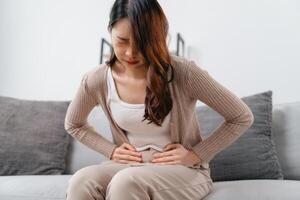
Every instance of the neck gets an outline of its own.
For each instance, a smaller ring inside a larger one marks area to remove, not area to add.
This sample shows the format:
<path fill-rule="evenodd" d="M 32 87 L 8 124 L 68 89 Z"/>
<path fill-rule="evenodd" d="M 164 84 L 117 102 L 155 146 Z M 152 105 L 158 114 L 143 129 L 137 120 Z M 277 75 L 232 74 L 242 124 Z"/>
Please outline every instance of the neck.
<path fill-rule="evenodd" d="M 147 67 L 144 65 L 137 66 L 131 67 L 126 66 L 117 61 L 116 61 L 115 65 L 117 66 L 116 69 L 118 72 L 119 73 L 124 75 L 129 78 L 136 79 L 146 79 L 147 75 L 148 67 Z"/>

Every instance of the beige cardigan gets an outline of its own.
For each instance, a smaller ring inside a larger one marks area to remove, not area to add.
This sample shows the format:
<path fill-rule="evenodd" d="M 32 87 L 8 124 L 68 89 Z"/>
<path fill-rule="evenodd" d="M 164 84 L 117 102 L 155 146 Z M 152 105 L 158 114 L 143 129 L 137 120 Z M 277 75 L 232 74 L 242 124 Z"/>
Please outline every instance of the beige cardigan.
<path fill-rule="evenodd" d="M 198 66 L 194 62 L 181 57 L 171 56 L 171 63 L 174 69 L 174 79 L 169 85 L 170 90 L 173 103 L 173 107 L 171 111 L 170 126 L 171 141 L 174 143 L 181 143 L 186 149 L 191 149 L 203 160 L 194 167 L 204 166 L 209 167 L 209 161 L 218 153 L 230 145 L 244 133 L 252 124 L 254 120 L 253 114 L 249 108 L 242 100 L 211 77 L 207 71 Z M 65 119 L 65 128 L 68 133 L 88 147 L 102 154 L 108 158 L 111 158 L 113 150 L 124 142 L 130 143 L 124 131 L 116 123 L 112 117 L 110 109 L 106 103 L 107 89 L 107 73 L 109 68 L 105 63 L 91 69 L 83 75 L 80 85 L 75 96 L 71 102 L 68 108 Z M 208 138 L 202 140 L 200 129 L 195 112 L 196 100 L 199 100 L 215 110 L 226 119 L 212 133 Z M 87 122 L 87 118 L 91 110 L 97 105 L 101 106 L 106 116 L 109 121 L 113 140 L 113 143 L 108 140 L 95 131 Z M 168 75 L 172 75 L 169 70 Z"/>

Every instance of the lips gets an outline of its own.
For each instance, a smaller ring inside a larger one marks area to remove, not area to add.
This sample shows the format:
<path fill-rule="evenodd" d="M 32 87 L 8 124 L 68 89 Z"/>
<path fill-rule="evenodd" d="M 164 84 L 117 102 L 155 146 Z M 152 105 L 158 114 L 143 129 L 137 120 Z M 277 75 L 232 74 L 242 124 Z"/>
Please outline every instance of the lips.
<path fill-rule="evenodd" d="M 137 64 L 139 62 L 137 61 L 126 61 L 127 63 L 132 64 Z"/>

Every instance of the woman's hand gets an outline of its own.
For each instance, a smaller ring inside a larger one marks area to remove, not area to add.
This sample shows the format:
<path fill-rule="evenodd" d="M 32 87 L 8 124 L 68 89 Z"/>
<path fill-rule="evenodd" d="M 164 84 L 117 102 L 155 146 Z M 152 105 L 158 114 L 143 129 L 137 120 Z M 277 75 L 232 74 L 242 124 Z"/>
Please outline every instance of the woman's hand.
<path fill-rule="evenodd" d="M 183 146 L 180 144 L 169 144 L 165 146 L 164 150 L 165 151 L 161 153 L 157 153 L 153 154 L 153 158 L 155 158 L 150 162 L 164 165 L 167 164 L 180 164 L 186 166 L 192 166 L 201 162 L 202 162 L 198 155 L 193 151 L 192 150 L 188 150 Z"/>
<path fill-rule="evenodd" d="M 142 162 L 142 154 L 136 151 L 136 149 L 131 145 L 127 143 L 123 143 L 122 145 L 114 149 L 111 159 L 112 160 L 116 162 L 125 164 L 132 163 L 138 163 Z"/>

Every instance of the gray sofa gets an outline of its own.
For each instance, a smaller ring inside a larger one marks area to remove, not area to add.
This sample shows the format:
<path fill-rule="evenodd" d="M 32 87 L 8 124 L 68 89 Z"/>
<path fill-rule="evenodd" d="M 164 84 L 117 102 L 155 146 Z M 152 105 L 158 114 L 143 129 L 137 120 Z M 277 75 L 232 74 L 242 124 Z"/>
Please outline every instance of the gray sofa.
<path fill-rule="evenodd" d="M 280 163 L 282 172 L 284 176 L 284 180 L 276 179 L 258 179 L 238 180 L 218 181 L 214 182 L 214 190 L 204 199 L 211 200 L 227 200 L 253 199 L 257 200 L 261 199 L 265 200 L 269 199 L 275 200 L 300 199 L 300 120 L 300 102 L 273 105 L 272 135 Z M 65 172 L 61 175 L 20 175 L 0 176 L 0 200 L 38 200 L 42 199 L 45 200 L 64 199 L 68 181 L 74 172 L 83 167 L 90 165 L 99 163 L 106 159 L 101 155 L 89 149 L 77 141 L 70 137 L 70 144 L 67 155 Z M 97 131 L 103 133 L 106 138 L 111 139 L 108 123 L 101 109 L 95 107 L 89 115 L 88 121 Z"/>

